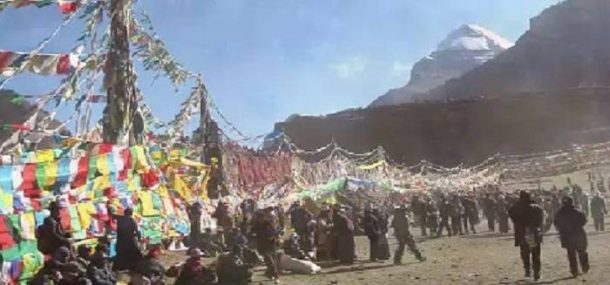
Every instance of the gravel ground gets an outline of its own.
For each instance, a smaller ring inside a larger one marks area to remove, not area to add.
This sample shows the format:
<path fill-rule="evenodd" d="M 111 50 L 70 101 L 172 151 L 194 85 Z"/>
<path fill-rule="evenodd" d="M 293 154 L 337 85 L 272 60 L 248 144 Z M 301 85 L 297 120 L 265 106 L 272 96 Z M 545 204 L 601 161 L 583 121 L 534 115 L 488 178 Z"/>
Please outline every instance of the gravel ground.
<path fill-rule="evenodd" d="M 542 254 L 542 280 L 536 283 L 523 278 L 523 272 L 518 250 L 513 245 L 512 234 L 502 235 L 495 233 L 483 232 L 478 234 L 448 238 L 426 239 L 416 236 L 419 245 L 427 259 L 424 263 L 417 262 L 413 256 L 407 253 L 403 258 L 404 265 L 394 266 L 390 261 L 374 263 L 368 262 L 368 242 L 365 237 L 356 237 L 358 260 L 353 266 L 327 266 L 317 275 L 300 275 L 286 274 L 281 277 L 281 283 L 293 285 L 312 284 L 339 284 L 362 285 L 399 284 L 558 284 L 610 284 L 610 272 L 606 272 L 610 265 L 610 232 L 597 233 L 589 231 L 589 252 L 592 267 L 589 273 L 576 279 L 571 279 L 564 250 L 560 246 L 558 235 L 552 232 L 545 237 Z M 253 284 L 273 284 L 262 276 L 264 268 L 258 267 L 255 272 Z M 168 264 L 184 258 L 184 253 L 168 253 L 165 259 Z M 389 239 L 393 251 L 395 240 Z"/>

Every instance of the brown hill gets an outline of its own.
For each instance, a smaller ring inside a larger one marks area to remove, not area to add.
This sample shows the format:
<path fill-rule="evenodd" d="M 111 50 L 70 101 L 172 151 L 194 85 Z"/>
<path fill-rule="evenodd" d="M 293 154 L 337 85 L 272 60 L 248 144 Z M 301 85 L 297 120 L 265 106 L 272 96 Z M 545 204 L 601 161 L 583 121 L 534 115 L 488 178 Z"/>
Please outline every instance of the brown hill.
<path fill-rule="evenodd" d="M 352 151 L 361 152 L 369 151 L 377 146 L 383 146 L 393 160 L 410 164 L 414 164 L 424 159 L 440 165 L 452 166 L 462 163 L 475 164 L 497 153 L 508 154 L 520 154 L 558 149 L 574 143 L 590 143 L 610 140 L 610 88 L 591 88 L 539 94 L 511 94 L 510 98 L 444 103 L 433 103 L 411 104 L 393 107 L 383 107 L 346 111 L 322 117 L 294 117 L 290 121 L 276 124 L 276 129 L 281 129 L 301 148 L 313 150 L 328 143 L 334 138 L 338 144 Z"/>

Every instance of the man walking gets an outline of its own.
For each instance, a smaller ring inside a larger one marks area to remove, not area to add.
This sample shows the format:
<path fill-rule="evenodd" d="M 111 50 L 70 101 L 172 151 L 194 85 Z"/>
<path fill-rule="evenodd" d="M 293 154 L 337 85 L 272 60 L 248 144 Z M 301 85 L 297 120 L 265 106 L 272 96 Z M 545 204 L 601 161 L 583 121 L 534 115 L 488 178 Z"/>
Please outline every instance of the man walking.
<path fill-rule="evenodd" d="M 419 261 L 424 261 L 425 259 L 417 248 L 413 237 L 410 232 L 409 227 L 410 222 L 406 214 L 406 209 L 403 207 L 394 210 L 394 214 L 392 222 L 392 226 L 394 229 L 394 234 L 398 242 L 399 243 L 394 256 L 394 264 L 398 265 L 402 264 L 402 256 L 406 245 Z"/>
<path fill-rule="evenodd" d="M 253 219 L 253 230 L 256 236 L 257 249 L 260 255 L 263 256 L 266 267 L 265 276 L 272 279 L 277 284 L 279 284 L 279 272 L 275 255 L 277 250 L 277 246 L 280 234 L 278 218 L 273 213 L 274 207 L 267 207 L 262 211 L 258 212 Z"/>
<path fill-rule="evenodd" d="M 587 220 L 585 214 L 574 207 L 573 199 L 569 197 L 564 197 L 562 200 L 562 207 L 555 216 L 554 223 L 560 235 L 561 243 L 563 248 L 567 249 L 568 258 L 570 270 L 574 279 L 579 275 L 577 257 L 583 273 L 587 273 L 589 269 L 589 263 L 587 249 L 587 236 L 583 226 L 587 223 Z"/>
<path fill-rule="evenodd" d="M 514 225 L 514 230 L 515 246 L 520 248 L 520 252 L 524 267 L 526 277 L 531 277 L 532 268 L 534 275 L 534 280 L 538 281 L 540 278 L 540 272 L 541 264 L 540 260 L 542 237 L 541 229 L 543 225 L 543 221 L 544 215 L 541 207 L 533 202 L 529 193 L 524 191 L 520 191 L 519 200 L 513 205 L 509 211 L 510 217 Z"/>
<path fill-rule="evenodd" d="M 595 229 L 597 231 L 604 231 L 605 229 L 605 225 L 604 217 L 607 213 L 605 202 L 598 192 L 594 196 L 591 201 L 591 212 L 594 223 Z"/>

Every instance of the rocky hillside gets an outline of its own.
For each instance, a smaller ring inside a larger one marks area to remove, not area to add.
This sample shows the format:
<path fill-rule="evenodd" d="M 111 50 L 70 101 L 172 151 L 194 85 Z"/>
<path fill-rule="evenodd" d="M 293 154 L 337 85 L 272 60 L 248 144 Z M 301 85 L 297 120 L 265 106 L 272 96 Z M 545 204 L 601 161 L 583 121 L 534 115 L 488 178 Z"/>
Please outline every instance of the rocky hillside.
<path fill-rule="evenodd" d="M 456 78 L 491 59 L 512 46 L 511 42 L 479 26 L 470 24 L 472 25 L 464 25 L 458 29 L 450 33 L 438 46 L 436 50 L 416 63 L 412 69 L 409 83 L 404 87 L 390 90 L 384 95 L 376 99 L 370 106 L 375 107 L 393 105 L 397 105 L 414 102 L 418 96 L 431 90 L 443 84 L 450 79 Z"/>

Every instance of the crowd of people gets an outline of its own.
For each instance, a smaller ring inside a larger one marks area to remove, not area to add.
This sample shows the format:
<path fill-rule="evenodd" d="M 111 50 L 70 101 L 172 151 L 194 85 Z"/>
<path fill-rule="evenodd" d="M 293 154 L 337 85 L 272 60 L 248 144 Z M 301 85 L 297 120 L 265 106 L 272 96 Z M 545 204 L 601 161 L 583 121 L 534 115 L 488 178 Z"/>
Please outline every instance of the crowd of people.
<path fill-rule="evenodd" d="M 264 264 L 266 268 L 264 275 L 278 284 L 282 271 L 311 274 L 320 271 L 319 262 L 329 266 L 336 264 L 353 264 L 357 258 L 354 237 L 361 233 L 369 240 L 369 262 L 392 260 L 395 265 L 401 265 L 405 247 L 420 261 L 426 261 L 410 230 L 410 226 L 418 226 L 423 238 L 435 238 L 476 233 L 476 226 L 484 219 L 490 232 L 509 233 L 512 227 L 516 246 L 519 250 L 526 276 L 539 280 L 541 275 L 541 246 L 544 233 L 555 226 L 561 238 L 562 247 L 566 248 L 570 272 L 576 276 L 589 270 L 586 233 L 583 228 L 590 215 L 597 231 L 604 231 L 604 217 L 607 213 L 604 199 L 598 192 L 590 198 L 579 186 L 573 185 L 568 189 L 557 189 L 504 193 L 493 187 L 464 192 L 437 192 L 409 195 L 402 200 L 368 201 L 363 203 L 362 209 L 336 204 L 323 204 L 318 208 L 296 201 L 287 210 L 277 205 L 259 206 L 253 199 L 247 199 L 234 209 L 220 200 L 212 216 L 216 221 L 217 229 L 202 227 L 203 206 L 196 202 L 188 208 L 192 231 L 185 242 L 189 247 L 186 260 L 167 268 L 159 261 L 163 245 L 149 245 L 145 254 L 142 239 L 131 209 L 125 209 L 121 216 L 112 214 L 116 227 L 116 255 L 110 259 L 110 241 L 104 237 L 92 248 L 86 245 L 75 245 L 60 223 L 60 204 L 54 202 L 49 206 L 50 215 L 37 230 L 38 248 L 46 257 L 45 265 L 32 280 L 31 284 L 83 284 L 104 285 L 117 283 L 117 272 L 127 272 L 131 277 L 130 284 L 164 285 L 169 276 L 178 285 L 203 284 L 247 284 L 251 281 L 253 268 L 259 264 Z M 394 234 L 397 244 L 395 252 L 391 254 L 388 239 L 389 234 Z M 204 258 L 215 258 L 214 262 L 206 264 Z"/>

